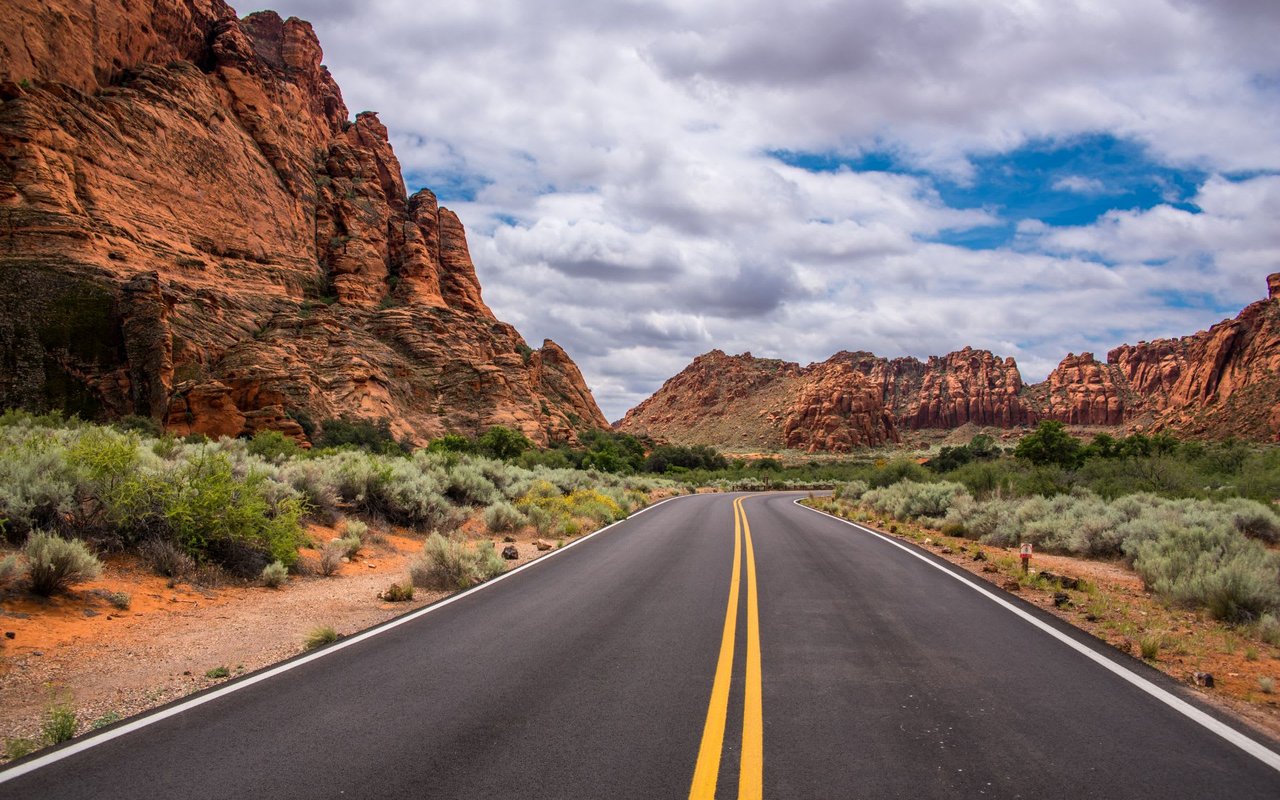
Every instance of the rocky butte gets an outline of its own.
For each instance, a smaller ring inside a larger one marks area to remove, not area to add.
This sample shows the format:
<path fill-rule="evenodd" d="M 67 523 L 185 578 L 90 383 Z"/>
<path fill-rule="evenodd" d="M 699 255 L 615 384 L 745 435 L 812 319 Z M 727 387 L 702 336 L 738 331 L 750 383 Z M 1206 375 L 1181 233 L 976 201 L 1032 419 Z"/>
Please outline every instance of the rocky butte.
<path fill-rule="evenodd" d="M 409 195 L 386 129 L 372 111 L 350 116 L 309 23 L 266 11 L 239 18 L 222 0 L 8 0 L 0 48 L 0 407 L 60 408 L 91 418 L 146 415 L 178 433 L 241 435 L 268 428 L 303 437 L 295 417 L 328 418 L 344 414 L 391 419 L 394 432 L 420 442 L 449 430 L 472 433 L 498 423 L 519 429 L 538 442 L 573 439 L 577 430 L 607 425 L 577 368 L 564 351 L 548 340 L 535 350 L 485 305 L 460 220 L 425 189 Z"/>
<path fill-rule="evenodd" d="M 1261 441 L 1280 441 L 1280 275 L 1267 277 L 1268 298 L 1249 305 L 1237 317 L 1190 336 L 1117 347 L 1101 363 L 1092 353 L 1069 354 L 1043 382 L 1025 386 L 1014 359 L 968 348 L 922 362 L 913 358 L 885 359 L 866 352 L 842 352 L 810 366 L 714 351 L 701 356 L 618 422 L 620 430 L 680 443 L 839 452 L 898 441 L 903 430 L 952 429 L 967 424 L 1000 428 L 1028 427 L 1045 418 L 1082 426 L 1160 430 L 1201 438 L 1237 437 Z"/>

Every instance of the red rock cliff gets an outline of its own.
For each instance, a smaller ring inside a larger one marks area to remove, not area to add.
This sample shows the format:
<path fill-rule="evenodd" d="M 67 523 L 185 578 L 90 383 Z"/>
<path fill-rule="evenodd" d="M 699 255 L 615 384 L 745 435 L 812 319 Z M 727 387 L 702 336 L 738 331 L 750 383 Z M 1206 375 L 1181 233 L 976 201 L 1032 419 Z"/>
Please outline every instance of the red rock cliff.
<path fill-rule="evenodd" d="M 572 438 L 575 429 L 606 424 L 575 366 L 553 342 L 536 352 L 485 306 L 460 221 L 427 190 L 408 196 L 385 126 L 369 111 L 351 120 L 309 23 L 263 11 L 241 19 L 220 0 L 152 0 L 117 2 L 11 0 L 0 42 L 0 265 L 0 364 L 0 406 L 61 407 L 93 417 L 138 413 L 164 421 L 175 430 L 235 434 L 270 425 L 298 434 L 284 411 L 320 419 L 347 413 L 391 418 L 395 432 L 421 441 L 449 430 L 475 432 L 495 423 L 516 426 L 538 441 Z"/>
<path fill-rule="evenodd" d="M 1268 276 L 1268 299 L 1247 306 L 1238 317 L 1191 336 L 1115 348 L 1104 364 L 1089 353 L 1069 354 L 1042 383 L 1024 387 L 1015 360 L 968 348 L 923 362 L 913 358 L 884 359 L 866 352 L 841 352 L 822 363 L 803 368 L 782 362 L 786 369 L 760 372 L 762 361 L 747 355 L 732 357 L 717 351 L 701 357 L 625 417 L 620 427 L 674 441 L 725 445 L 751 442 L 767 446 L 840 451 L 897 440 L 897 430 L 958 427 L 967 424 L 1005 428 L 1034 425 L 1039 419 L 1055 419 L 1075 425 L 1109 427 L 1138 426 L 1202 437 L 1236 436 L 1258 440 L 1280 440 L 1280 273 Z M 736 418 L 738 427 L 707 421 L 728 416 Z"/>
<path fill-rule="evenodd" d="M 859 447 L 872 447 L 898 442 L 899 438 L 891 411 L 884 405 L 881 390 L 846 360 L 832 359 L 805 370 L 804 380 L 795 399 L 786 412 L 782 430 L 784 447 L 811 452 L 848 452 Z"/>

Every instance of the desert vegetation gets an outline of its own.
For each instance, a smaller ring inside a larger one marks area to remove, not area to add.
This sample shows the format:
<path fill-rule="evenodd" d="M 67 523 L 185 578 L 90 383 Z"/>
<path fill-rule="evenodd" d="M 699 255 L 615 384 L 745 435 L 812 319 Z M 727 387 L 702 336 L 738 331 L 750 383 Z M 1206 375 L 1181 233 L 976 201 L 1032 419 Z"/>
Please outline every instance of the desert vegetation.
<path fill-rule="evenodd" d="M 0 589 L 20 587 L 39 594 L 57 593 L 97 575 L 100 555 L 124 551 L 137 553 L 158 573 L 175 579 L 211 568 L 233 577 L 281 588 L 298 567 L 299 548 L 312 545 L 304 523 L 344 521 L 340 536 L 321 546 L 319 572 L 331 576 L 343 560 L 357 557 L 371 534 L 367 519 L 438 534 L 447 543 L 472 516 L 481 519 L 489 532 L 509 532 L 531 525 L 546 535 L 573 536 L 617 520 L 648 503 L 650 492 L 668 483 L 658 478 L 518 462 L 526 452 L 519 433 L 497 428 L 459 447 L 435 446 L 411 452 L 394 442 L 387 426 L 353 421 L 327 421 L 324 428 L 339 445 L 307 451 L 274 431 L 248 439 L 178 439 L 158 435 L 137 424 L 115 427 L 13 411 L 0 416 L 0 516 L 4 538 L 13 551 L 0 559 Z M 483 568 L 453 582 L 458 585 L 488 576 Z"/>
<path fill-rule="evenodd" d="M 1071 436 L 1060 424 L 1048 422 L 1004 453 L 987 437 L 976 437 L 971 445 L 945 449 L 923 466 L 907 459 L 865 466 L 859 476 L 839 485 L 827 508 L 843 515 L 917 522 L 946 534 L 1004 548 L 1029 541 L 1040 552 L 1122 561 L 1136 572 L 1150 591 L 1171 604 L 1202 610 L 1228 623 L 1251 623 L 1269 632 L 1280 615 L 1280 519 L 1270 499 L 1280 495 L 1280 452 L 1229 442 L 1210 444 L 1136 435 L 1122 439 L 1101 435 L 1087 444 Z"/>

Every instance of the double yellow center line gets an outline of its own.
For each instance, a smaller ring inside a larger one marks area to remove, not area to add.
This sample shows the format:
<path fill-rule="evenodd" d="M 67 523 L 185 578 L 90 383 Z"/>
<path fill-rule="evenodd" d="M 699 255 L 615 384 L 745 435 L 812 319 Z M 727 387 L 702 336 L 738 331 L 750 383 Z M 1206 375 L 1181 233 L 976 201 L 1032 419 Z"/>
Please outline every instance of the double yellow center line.
<path fill-rule="evenodd" d="M 739 607 L 743 545 L 745 541 L 746 577 L 746 644 L 743 731 L 738 790 L 738 799 L 762 798 L 763 736 L 758 596 L 754 554 L 749 524 L 742 505 L 744 497 L 734 500 L 734 550 L 731 583 L 720 651 L 707 716 L 689 796 L 690 800 L 714 800 L 727 720 Z"/>

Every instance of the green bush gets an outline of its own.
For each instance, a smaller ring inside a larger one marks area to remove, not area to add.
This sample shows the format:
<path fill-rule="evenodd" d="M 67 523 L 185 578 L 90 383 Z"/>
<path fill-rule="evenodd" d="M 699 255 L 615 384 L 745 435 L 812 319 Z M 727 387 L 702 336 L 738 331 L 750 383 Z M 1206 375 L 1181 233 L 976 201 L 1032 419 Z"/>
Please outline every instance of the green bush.
<path fill-rule="evenodd" d="M 344 522 L 344 538 L 354 538 L 363 543 L 366 539 L 369 529 L 368 524 L 360 520 L 349 519 Z"/>
<path fill-rule="evenodd" d="M 487 542 L 474 545 L 443 537 L 437 533 L 432 533 L 426 542 L 421 555 L 410 564 L 410 574 L 413 585 L 433 589 L 465 589 L 502 573 L 505 569 L 504 561 Z"/>
<path fill-rule="evenodd" d="M 154 531 L 165 538 L 170 538 L 192 556 L 200 559 L 206 555 L 236 553 L 241 548 L 259 552 L 267 559 L 280 561 L 286 566 L 296 562 L 298 548 L 304 543 L 300 521 L 304 508 L 301 500 L 295 497 L 274 498 L 270 494 L 278 485 L 264 472 L 252 467 L 240 478 L 229 455 L 207 447 L 202 447 L 169 476 L 141 475 L 136 478 L 136 486 L 126 489 L 129 499 L 117 505 L 117 516 L 123 524 Z"/>
<path fill-rule="evenodd" d="M 69 740 L 75 736 L 78 726 L 78 718 L 73 708 L 67 703 L 54 703 L 46 712 L 41 731 L 45 741 L 52 746 Z"/>
<path fill-rule="evenodd" d="M 40 748 L 40 743 L 28 737 L 13 737 L 11 738 L 6 738 L 4 744 L 4 750 L 5 758 L 9 760 L 15 760 L 26 756 Z"/>
<path fill-rule="evenodd" d="M 261 579 L 264 585 L 270 588 L 278 588 L 282 586 L 287 582 L 288 576 L 288 569 L 282 562 L 277 560 L 263 568 L 261 575 Z"/>
<path fill-rule="evenodd" d="M 476 440 L 476 449 L 481 453 L 500 460 L 513 460 L 532 447 L 532 443 L 523 433 L 500 426 L 493 426 Z"/>
<path fill-rule="evenodd" d="M 337 641 L 339 637 L 335 629 L 331 626 L 320 626 L 310 631 L 304 640 L 303 644 L 304 650 L 310 651 Z"/>
<path fill-rule="evenodd" d="M 1039 424 L 1035 432 L 1024 437 L 1017 444 L 1014 453 L 1017 458 L 1025 459 L 1038 466 L 1057 466 L 1071 469 L 1082 462 L 1081 443 L 1067 432 L 1064 424 L 1054 420 L 1043 420 Z"/>
<path fill-rule="evenodd" d="M 41 532 L 33 532 L 22 550 L 26 563 L 26 573 L 31 591 L 38 595 L 47 596 L 67 590 L 71 585 L 96 578 L 101 573 L 101 564 L 82 542 L 74 540 L 69 541 L 55 535 Z"/>
<path fill-rule="evenodd" d="M 834 492 L 835 499 L 841 499 L 852 502 L 856 502 L 862 498 L 870 488 L 866 481 L 858 480 L 854 480 L 843 484 L 837 487 Z"/>
<path fill-rule="evenodd" d="M 412 582 L 402 584 L 400 583 L 393 583 L 381 594 L 381 598 L 385 601 L 390 602 L 400 602 L 411 601 L 414 596 L 414 587 Z"/>
<path fill-rule="evenodd" d="M 526 522 L 524 514 L 511 503 L 504 501 L 498 501 L 486 509 L 484 517 L 487 529 L 492 533 L 499 533 L 520 529 Z"/>
<path fill-rule="evenodd" d="M 319 447 L 328 448 L 349 446 L 377 453 L 405 454 L 411 448 L 396 440 L 390 428 L 390 421 L 384 418 L 372 420 L 344 416 L 339 418 L 325 420 L 320 424 L 321 432 L 316 442 Z"/>
<path fill-rule="evenodd" d="M 258 432 L 249 442 L 248 451 L 268 461 L 277 463 L 301 456 L 305 451 L 294 439 L 278 431 L 267 430 Z"/>
<path fill-rule="evenodd" d="M 343 555 L 349 559 L 354 559 L 359 553 L 363 545 L 363 543 L 359 537 L 354 535 L 349 534 L 336 540 L 337 544 L 341 549 Z"/>
<path fill-rule="evenodd" d="M 877 489 L 873 489 L 862 496 L 862 502 L 879 512 L 891 515 L 900 520 L 911 520 L 923 518 L 943 518 L 957 498 L 968 494 L 962 485 L 947 482 L 937 483 L 921 483 L 905 480 Z"/>
<path fill-rule="evenodd" d="M 1265 613 L 1280 610 L 1280 556 L 1267 550 L 1259 543 L 1247 540 L 1223 525 L 1215 528 L 1191 527 L 1168 530 L 1160 537 L 1141 542 L 1134 547 L 1134 567 L 1149 588 L 1158 594 L 1180 604 L 1205 607 L 1216 618 L 1232 622 L 1243 622 L 1260 618 Z"/>

